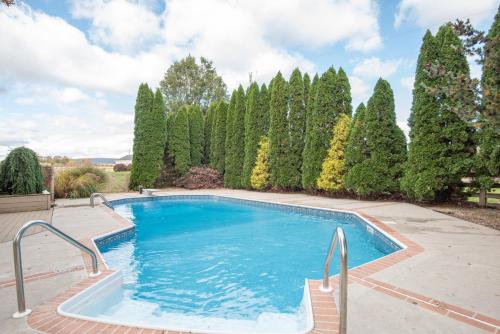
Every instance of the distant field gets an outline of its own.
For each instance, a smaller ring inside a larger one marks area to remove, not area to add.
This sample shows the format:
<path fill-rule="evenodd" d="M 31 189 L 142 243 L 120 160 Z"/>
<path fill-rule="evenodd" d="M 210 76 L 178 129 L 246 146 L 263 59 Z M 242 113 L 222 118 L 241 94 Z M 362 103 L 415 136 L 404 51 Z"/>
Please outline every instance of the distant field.
<path fill-rule="evenodd" d="M 107 171 L 108 180 L 102 191 L 106 193 L 121 192 L 128 192 L 128 186 L 130 175 L 130 171 L 119 172 Z"/>

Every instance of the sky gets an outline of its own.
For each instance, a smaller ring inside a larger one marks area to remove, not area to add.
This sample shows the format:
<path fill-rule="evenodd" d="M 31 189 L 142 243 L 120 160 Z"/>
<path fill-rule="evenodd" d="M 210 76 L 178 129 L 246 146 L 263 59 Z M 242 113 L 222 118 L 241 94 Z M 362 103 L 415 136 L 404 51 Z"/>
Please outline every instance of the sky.
<path fill-rule="evenodd" d="M 240 84 L 248 86 L 250 73 L 258 83 L 267 83 L 280 70 L 287 78 L 295 67 L 310 74 L 321 73 L 331 66 L 344 69 L 350 80 L 354 109 L 371 96 L 377 78 L 381 77 L 389 81 L 394 91 L 398 125 L 407 133 L 415 68 L 422 37 L 427 29 L 435 33 L 441 24 L 457 18 L 470 18 L 475 27 L 481 30 L 488 30 L 499 5 L 499 0 L 199 0 L 35 0 L 16 2 L 15 6 L 0 6 L 0 160 L 13 148 L 23 145 L 33 149 L 40 155 L 65 155 L 73 158 L 92 157 L 119 157 L 130 153 L 132 148 L 135 95 L 141 81 L 156 88 L 171 63 L 190 54 L 197 57 L 203 56 L 211 60 L 231 91 Z M 482 69 L 471 60 L 471 76 L 480 77 Z"/>

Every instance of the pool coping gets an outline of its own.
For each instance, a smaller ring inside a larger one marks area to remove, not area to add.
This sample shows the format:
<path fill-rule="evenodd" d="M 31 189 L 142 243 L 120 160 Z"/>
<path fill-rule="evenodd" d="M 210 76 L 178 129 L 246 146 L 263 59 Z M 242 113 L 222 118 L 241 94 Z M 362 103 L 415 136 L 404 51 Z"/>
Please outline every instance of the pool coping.
<path fill-rule="evenodd" d="M 486 332 L 500 334 L 500 320 L 484 315 L 388 284 L 369 277 L 375 273 L 399 263 L 424 251 L 422 247 L 372 216 L 368 215 L 361 210 L 341 210 L 321 207 L 251 199 L 221 195 L 197 195 L 201 196 L 210 196 L 299 207 L 355 214 L 392 240 L 406 247 L 395 252 L 357 267 L 349 269 L 349 284 L 359 284 L 392 297 L 400 299 L 449 318 L 485 330 Z M 89 277 L 61 294 L 35 308 L 28 318 L 28 325 L 35 330 L 48 333 L 79 333 L 83 331 L 90 333 L 96 332 L 117 333 L 157 333 L 168 334 L 175 333 L 179 334 L 183 332 L 160 329 L 115 325 L 102 322 L 84 320 L 59 314 L 58 309 L 60 304 L 108 276 L 114 272 L 108 268 L 99 252 L 99 263 L 106 268 L 100 276 L 93 278 Z M 320 280 L 307 280 L 313 315 L 313 329 L 308 333 L 338 333 L 338 315 L 335 301 L 336 293 L 324 293 L 319 290 Z M 106 206 L 99 207 L 109 214 L 123 226 L 82 241 L 88 246 L 97 251 L 94 239 L 130 228 L 133 224 L 129 221 Z M 338 275 L 330 276 L 330 281 L 336 292 L 338 287 Z M 85 265 L 88 272 L 92 271 L 89 258 L 84 256 Z M 154 195 L 153 197 L 165 197 L 178 195 Z M 143 196 L 126 198 L 145 198 Z"/>

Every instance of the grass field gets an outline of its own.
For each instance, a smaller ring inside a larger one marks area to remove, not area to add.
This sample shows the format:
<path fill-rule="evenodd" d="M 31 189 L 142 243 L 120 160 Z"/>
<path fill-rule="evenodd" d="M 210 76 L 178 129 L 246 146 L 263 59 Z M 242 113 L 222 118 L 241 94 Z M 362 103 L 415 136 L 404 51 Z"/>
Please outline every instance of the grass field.
<path fill-rule="evenodd" d="M 479 199 L 477 196 L 471 196 L 473 197 L 468 197 L 467 200 L 469 202 L 478 203 Z M 496 204 L 500 203 L 500 199 L 494 198 L 488 198 L 488 203 L 495 204 Z M 500 194 L 500 188 L 492 188 L 488 193 Z"/>
<path fill-rule="evenodd" d="M 118 172 L 111 171 L 106 173 L 108 177 L 108 180 L 103 189 L 102 192 L 106 193 L 121 192 L 128 192 L 128 186 L 130 175 L 130 171 Z"/>

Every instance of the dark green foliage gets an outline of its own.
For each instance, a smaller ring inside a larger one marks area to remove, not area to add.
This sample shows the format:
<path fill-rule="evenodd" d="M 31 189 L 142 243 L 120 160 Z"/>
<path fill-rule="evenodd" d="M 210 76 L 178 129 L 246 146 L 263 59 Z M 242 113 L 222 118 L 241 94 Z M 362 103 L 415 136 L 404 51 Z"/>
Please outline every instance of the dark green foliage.
<path fill-rule="evenodd" d="M 305 141 L 304 145 L 307 145 L 306 141 L 309 136 L 309 133 L 311 129 L 312 125 L 312 116 L 314 105 L 315 98 L 317 91 L 317 86 L 319 79 L 319 77 L 317 73 L 314 77 L 312 82 L 308 90 L 308 94 L 304 97 L 307 101 L 306 106 L 306 114 L 305 137 Z M 305 151 L 303 151 L 303 157 L 304 159 L 304 155 Z M 302 179 L 303 181 L 303 176 Z"/>
<path fill-rule="evenodd" d="M 163 165 L 163 160 L 166 136 L 165 106 L 161 92 L 157 89 L 155 95 L 147 84 L 140 84 L 135 107 L 135 118 L 134 139 L 132 168 L 129 185 L 129 189 L 134 189 L 141 185 L 145 187 L 152 187 L 160 175 Z"/>
<path fill-rule="evenodd" d="M 215 127 L 213 133 L 211 144 L 212 148 L 211 150 L 213 153 L 211 157 L 211 166 L 216 169 L 222 174 L 224 173 L 225 159 L 225 151 L 226 129 L 227 111 L 228 107 L 226 103 L 222 99 L 217 105 L 215 117 Z"/>
<path fill-rule="evenodd" d="M 289 186 L 296 189 L 301 187 L 302 154 L 304 149 L 306 122 L 305 95 L 304 84 L 301 73 L 297 67 L 292 73 L 289 82 L 289 87 L 288 91 L 289 97 L 289 121 L 290 147 L 288 159 L 289 165 Z"/>
<path fill-rule="evenodd" d="M 202 162 L 203 154 L 203 143 L 204 139 L 203 124 L 203 116 L 201 111 L 198 106 L 189 106 L 189 127 L 190 149 L 190 166 L 193 167 L 201 166 Z"/>
<path fill-rule="evenodd" d="M 212 62 L 203 57 L 200 58 L 200 64 L 197 64 L 194 57 L 190 55 L 171 65 L 165 74 L 163 79 L 160 83 L 160 87 L 162 92 L 166 98 L 168 111 L 175 112 L 183 105 L 199 105 L 205 111 L 211 102 L 221 99 L 226 98 L 226 86 L 222 78 L 217 73 Z"/>
<path fill-rule="evenodd" d="M 469 77 L 469 68 L 458 37 L 448 24 L 440 28 L 435 38 L 428 30 L 424 37 L 417 65 L 413 95 L 412 113 L 409 120 L 411 141 L 409 146 L 408 161 L 405 165 L 404 176 L 401 181 L 401 189 L 411 198 L 422 200 L 447 200 L 460 183 L 462 177 L 466 176 L 471 166 L 471 156 L 474 150 L 472 140 L 472 129 L 451 110 L 458 108 L 457 101 L 449 96 L 441 96 L 437 97 L 431 93 L 433 88 L 446 86 L 446 77 L 430 77 L 426 71 L 429 64 L 440 62 L 444 70 L 455 75 L 462 74 Z"/>
<path fill-rule="evenodd" d="M 311 81 L 310 77 L 308 73 L 305 73 L 303 77 L 304 93 L 304 102 L 306 113 L 307 113 L 308 106 L 309 100 L 309 94 L 311 87 Z"/>
<path fill-rule="evenodd" d="M 204 147 L 203 162 L 205 164 L 209 164 L 210 160 L 211 152 L 211 147 L 212 133 L 214 128 L 215 120 L 215 114 L 218 102 L 214 100 L 209 106 L 203 123 L 204 125 L 204 144 L 203 142 Z"/>
<path fill-rule="evenodd" d="M 174 160 L 174 167 L 177 173 L 183 174 L 186 173 L 191 165 L 191 158 L 189 124 L 189 115 L 190 111 L 188 106 L 182 106 L 176 113 L 171 137 L 169 134 L 169 147 Z"/>
<path fill-rule="evenodd" d="M 247 105 L 245 117 L 245 154 L 243 167 L 242 186 L 246 188 L 251 188 L 250 177 L 255 164 L 258 145 L 262 131 L 261 123 L 259 124 L 261 117 L 262 110 L 260 110 L 259 93 L 259 89 L 258 84 L 254 82 L 249 87 L 247 97 Z"/>
<path fill-rule="evenodd" d="M 352 115 L 352 105 L 351 90 L 349 82 L 346 74 L 342 68 L 340 68 L 337 74 L 335 82 L 333 94 L 334 94 L 334 99 L 335 111 L 336 117 L 341 114 Z"/>
<path fill-rule="evenodd" d="M 261 118 L 259 123 L 259 127 L 262 129 L 262 133 L 266 136 L 269 130 L 269 124 L 270 120 L 269 111 L 270 98 L 269 91 L 266 85 L 262 84 L 259 95 L 259 108 L 261 111 Z"/>
<path fill-rule="evenodd" d="M 406 157 L 406 143 L 404 135 L 401 129 L 397 126 L 396 121 L 393 92 L 388 82 L 380 78 L 375 87 L 373 96 L 369 99 L 367 108 L 364 115 L 364 128 L 367 148 L 369 157 L 361 162 L 353 166 L 346 176 L 345 183 L 346 188 L 361 196 L 378 195 L 397 192 L 399 189 L 399 180 L 403 171 L 402 166 Z"/>
<path fill-rule="evenodd" d="M 346 169 L 348 170 L 355 166 L 355 165 L 359 164 L 369 157 L 368 150 L 366 142 L 365 125 L 364 127 L 366 108 L 362 102 L 357 108 L 355 113 L 354 118 L 351 124 L 352 127 L 350 131 L 348 140 L 346 146 L 345 153 Z"/>
<path fill-rule="evenodd" d="M 329 141 L 332 136 L 332 131 L 336 118 L 337 107 L 335 98 L 333 94 L 335 88 L 336 74 L 334 68 L 329 68 L 321 77 L 318 82 L 316 94 L 314 100 L 314 106 L 311 114 L 309 115 L 311 119 L 307 125 L 309 128 L 306 134 L 305 146 L 303 155 L 302 184 L 305 189 L 310 189 L 315 187 L 316 181 L 320 174 L 323 162 L 329 145 Z"/>
<path fill-rule="evenodd" d="M 39 163 L 38 158 L 35 152 L 28 148 L 23 147 L 19 147 L 12 150 L 2 162 L 0 162 L 0 192 L 5 192 L 14 195 L 23 195 L 41 193 L 44 189 L 44 179 L 42 169 Z"/>
<path fill-rule="evenodd" d="M 482 78 L 481 82 L 482 86 L 483 100 L 483 117 L 485 121 L 491 124 L 491 129 L 495 129 L 498 135 L 500 131 L 500 7 L 499 7 L 495 16 L 494 21 L 486 37 L 486 40 L 484 46 L 484 60 Z"/>
<path fill-rule="evenodd" d="M 234 107 L 230 108 L 233 103 L 233 98 L 231 100 L 228 117 L 229 126 L 227 126 L 226 138 L 229 138 L 229 147 L 226 151 L 226 160 L 224 182 L 226 187 L 233 188 L 242 188 L 242 175 L 244 159 L 245 143 L 244 135 L 245 129 L 244 124 L 246 104 L 245 97 L 245 93 L 243 87 L 240 85 L 237 91 L 233 93 L 234 97 Z M 228 144 L 227 139 L 225 144 Z"/>
<path fill-rule="evenodd" d="M 271 173 L 270 178 L 270 182 L 273 187 L 282 188 L 291 188 L 289 156 L 290 152 L 290 141 L 289 128 L 287 118 L 288 109 L 287 104 L 288 99 L 287 94 L 287 84 L 280 72 L 273 78 L 271 89 L 270 111 L 269 145 L 269 165 Z"/>

